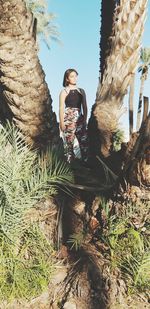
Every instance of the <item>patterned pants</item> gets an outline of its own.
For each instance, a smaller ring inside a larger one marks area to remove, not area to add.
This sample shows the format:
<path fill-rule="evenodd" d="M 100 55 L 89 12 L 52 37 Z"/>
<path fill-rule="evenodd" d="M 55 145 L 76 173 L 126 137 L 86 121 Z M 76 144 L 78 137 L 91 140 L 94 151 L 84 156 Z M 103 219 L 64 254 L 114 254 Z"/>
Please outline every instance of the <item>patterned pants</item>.
<path fill-rule="evenodd" d="M 66 142 L 67 150 L 67 158 L 68 162 L 71 162 L 74 158 L 75 157 L 73 149 L 74 141 L 75 137 L 77 138 L 79 145 L 81 153 L 82 160 L 85 161 L 87 160 L 88 152 L 88 143 L 86 126 L 84 123 L 84 118 L 80 111 L 80 109 L 76 108 L 71 108 L 69 107 L 65 109 L 64 122 L 65 126 L 64 137 Z"/>

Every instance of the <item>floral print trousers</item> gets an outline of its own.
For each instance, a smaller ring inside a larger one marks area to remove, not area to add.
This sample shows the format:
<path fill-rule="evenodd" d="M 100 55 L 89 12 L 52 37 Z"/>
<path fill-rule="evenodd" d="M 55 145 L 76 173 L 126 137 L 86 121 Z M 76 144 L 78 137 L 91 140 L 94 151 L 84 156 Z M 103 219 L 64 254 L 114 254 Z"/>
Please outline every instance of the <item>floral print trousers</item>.
<path fill-rule="evenodd" d="M 65 110 L 64 121 L 65 126 L 64 137 L 66 143 L 67 153 L 67 161 L 70 162 L 75 158 L 74 152 L 73 149 L 75 137 L 77 138 L 79 145 L 81 153 L 82 160 L 85 161 L 87 160 L 88 154 L 88 142 L 86 125 L 84 122 L 84 118 L 82 114 L 81 113 L 80 109 L 76 108 L 67 107 Z"/>

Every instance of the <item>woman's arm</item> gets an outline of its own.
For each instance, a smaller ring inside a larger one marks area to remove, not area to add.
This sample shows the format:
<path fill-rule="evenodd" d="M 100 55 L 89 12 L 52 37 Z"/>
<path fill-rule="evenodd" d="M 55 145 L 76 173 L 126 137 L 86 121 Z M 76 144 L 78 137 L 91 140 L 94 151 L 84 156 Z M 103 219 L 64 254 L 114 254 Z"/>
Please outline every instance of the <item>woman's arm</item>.
<path fill-rule="evenodd" d="M 82 89 L 81 88 L 82 97 L 83 95 L 82 106 L 83 110 L 84 122 L 86 125 L 87 119 L 87 104 L 85 91 Z"/>
<path fill-rule="evenodd" d="M 60 93 L 59 98 L 59 115 L 60 127 L 61 131 L 64 131 L 65 130 L 64 119 L 64 110 L 65 102 L 66 94 L 64 90 L 63 89 Z"/>

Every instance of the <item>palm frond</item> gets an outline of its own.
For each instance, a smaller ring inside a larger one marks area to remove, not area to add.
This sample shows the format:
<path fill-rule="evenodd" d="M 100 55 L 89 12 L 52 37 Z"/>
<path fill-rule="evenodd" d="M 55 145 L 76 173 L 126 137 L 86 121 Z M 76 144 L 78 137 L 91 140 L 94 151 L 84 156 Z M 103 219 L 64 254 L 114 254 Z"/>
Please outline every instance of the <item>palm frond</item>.
<path fill-rule="evenodd" d="M 111 185 L 109 184 L 114 184 L 118 178 L 118 177 L 105 163 L 99 156 L 96 156 L 96 157 L 101 164 L 103 168 L 105 175 L 106 180 L 106 184 Z"/>
<path fill-rule="evenodd" d="M 46 0 L 26 0 L 26 3 L 28 7 L 32 12 L 34 16 L 37 20 L 37 34 L 38 34 L 40 39 L 44 40 L 44 41 L 49 49 L 50 49 L 51 44 L 51 40 L 56 40 L 54 41 L 60 42 L 59 35 L 58 26 L 54 24 L 54 21 L 56 17 L 53 13 L 48 13 L 48 1 Z"/>
<path fill-rule="evenodd" d="M 104 191 L 112 189 L 118 177 L 114 174 L 112 170 L 97 156 L 96 158 L 98 163 L 96 167 L 96 169 L 87 165 L 85 167 L 80 160 L 76 160 L 71 163 L 71 167 L 74 173 L 75 179 L 75 183 L 70 183 L 69 186 L 77 189 L 86 191 L 91 192 L 104 192 Z M 102 179 L 101 174 L 102 170 L 104 175 Z"/>
<path fill-rule="evenodd" d="M 148 48 L 144 47 L 146 48 L 141 48 L 141 55 L 140 59 L 142 63 L 146 65 L 150 65 L 150 48 Z"/>
<path fill-rule="evenodd" d="M 1 130 L 0 135 L 0 194 L 1 192 L 0 201 L 0 227 L 1 233 L 7 235 L 7 237 L 13 241 L 19 239 L 21 235 L 27 227 L 28 222 L 24 218 L 25 214 L 30 208 L 34 207 L 39 200 L 48 195 L 55 195 L 61 186 L 67 193 L 68 183 L 74 181 L 72 172 L 69 165 L 59 156 L 56 150 L 49 149 L 46 154 L 40 156 L 35 152 L 31 151 L 21 138 L 21 134 L 19 130 L 12 127 Z"/>
<path fill-rule="evenodd" d="M 42 170 L 44 175 L 47 175 L 47 185 L 56 189 L 62 185 L 65 190 L 68 190 L 68 185 L 69 183 L 74 184 L 74 178 L 73 173 L 70 166 L 64 159 L 63 154 L 61 149 L 57 149 L 54 147 L 48 147 L 46 153 L 41 154 L 38 161 L 38 167 Z"/>
<path fill-rule="evenodd" d="M 146 74 L 148 73 L 148 68 L 150 64 L 150 48 L 146 48 L 145 46 L 145 48 L 141 48 L 141 52 L 140 59 L 141 63 L 138 68 L 138 72 L 142 72 L 143 74 L 147 73 Z"/>
<path fill-rule="evenodd" d="M 25 0 L 29 8 L 31 8 L 33 10 L 38 10 L 47 8 L 47 1 L 45 0 L 35 0 L 37 1 L 31 0 Z"/>

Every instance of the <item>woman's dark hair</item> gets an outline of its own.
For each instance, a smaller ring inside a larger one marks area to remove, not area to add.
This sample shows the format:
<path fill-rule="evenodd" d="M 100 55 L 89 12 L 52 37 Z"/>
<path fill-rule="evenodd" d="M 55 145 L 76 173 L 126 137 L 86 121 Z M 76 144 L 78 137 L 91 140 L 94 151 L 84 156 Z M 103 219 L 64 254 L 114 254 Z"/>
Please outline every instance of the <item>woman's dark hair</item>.
<path fill-rule="evenodd" d="M 69 69 L 65 71 L 63 81 L 63 86 L 65 87 L 69 85 L 67 84 L 69 84 L 67 80 L 70 74 L 70 73 L 75 72 L 78 76 L 78 72 L 74 69 Z"/>

